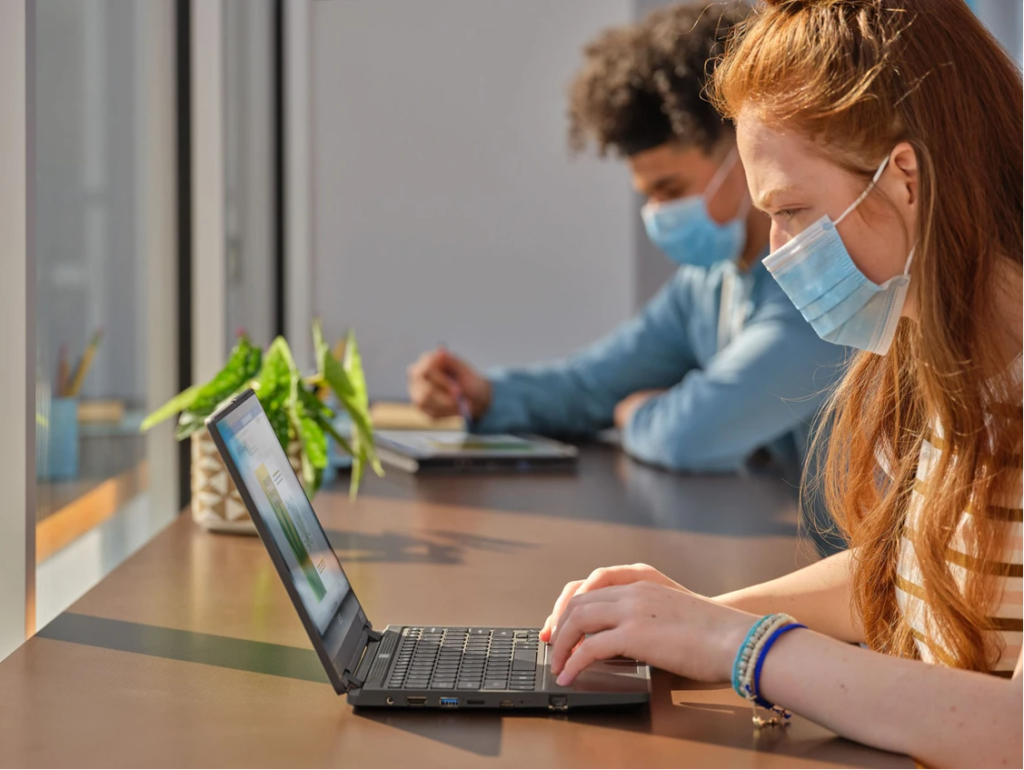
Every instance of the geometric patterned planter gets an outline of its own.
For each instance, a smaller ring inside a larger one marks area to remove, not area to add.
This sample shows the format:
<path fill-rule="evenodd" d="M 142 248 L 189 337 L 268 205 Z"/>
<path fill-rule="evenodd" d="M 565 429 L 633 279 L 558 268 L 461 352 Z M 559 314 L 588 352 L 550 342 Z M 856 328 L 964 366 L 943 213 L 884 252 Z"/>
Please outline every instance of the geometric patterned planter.
<path fill-rule="evenodd" d="M 209 531 L 240 534 L 256 534 L 255 527 L 228 471 L 208 431 L 204 428 L 191 435 L 191 473 L 192 515 L 195 522 Z M 288 460 L 297 474 L 301 472 L 300 442 L 294 440 L 289 447 Z"/>

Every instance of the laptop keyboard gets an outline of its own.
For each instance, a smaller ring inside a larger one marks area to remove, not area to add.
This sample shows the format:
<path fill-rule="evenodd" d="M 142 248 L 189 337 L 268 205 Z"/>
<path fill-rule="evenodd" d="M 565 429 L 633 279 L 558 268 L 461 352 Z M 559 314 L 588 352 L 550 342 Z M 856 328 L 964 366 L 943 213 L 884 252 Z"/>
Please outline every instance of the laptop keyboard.
<path fill-rule="evenodd" d="M 536 685 L 537 655 L 540 632 L 536 629 L 475 628 L 460 627 L 403 628 L 396 661 L 387 682 L 388 689 L 505 690 L 533 691 Z"/>

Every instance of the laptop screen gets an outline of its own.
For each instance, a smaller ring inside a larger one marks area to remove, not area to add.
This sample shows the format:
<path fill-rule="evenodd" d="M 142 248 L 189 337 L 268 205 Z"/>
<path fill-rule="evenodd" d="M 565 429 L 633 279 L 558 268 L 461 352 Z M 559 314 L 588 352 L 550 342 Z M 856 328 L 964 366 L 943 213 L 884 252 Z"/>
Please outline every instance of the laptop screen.
<path fill-rule="evenodd" d="M 322 636 L 350 590 L 350 585 L 296 476 L 257 398 L 249 397 L 217 421 L 217 428 L 248 493 L 289 570 L 290 578 L 308 614 Z"/>

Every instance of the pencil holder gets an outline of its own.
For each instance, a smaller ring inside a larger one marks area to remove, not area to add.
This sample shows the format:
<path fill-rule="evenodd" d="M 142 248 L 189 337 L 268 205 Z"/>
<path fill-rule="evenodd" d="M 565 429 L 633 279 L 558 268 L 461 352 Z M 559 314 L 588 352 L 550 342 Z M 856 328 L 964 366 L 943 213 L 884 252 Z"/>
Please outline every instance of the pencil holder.
<path fill-rule="evenodd" d="M 49 413 L 44 424 L 40 428 L 37 435 L 37 477 L 44 480 L 61 481 L 72 480 L 78 477 L 79 461 L 79 444 L 78 399 L 66 397 L 51 398 Z"/>

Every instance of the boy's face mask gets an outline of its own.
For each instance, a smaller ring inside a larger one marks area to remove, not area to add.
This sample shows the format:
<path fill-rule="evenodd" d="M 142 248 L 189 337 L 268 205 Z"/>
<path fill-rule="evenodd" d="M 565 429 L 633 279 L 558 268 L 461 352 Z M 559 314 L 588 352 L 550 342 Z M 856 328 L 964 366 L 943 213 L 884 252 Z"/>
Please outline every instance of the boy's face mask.
<path fill-rule="evenodd" d="M 703 193 L 664 203 L 648 203 L 642 208 L 641 213 L 649 239 L 672 261 L 680 265 L 708 267 L 722 261 L 735 261 L 740 254 L 746 239 L 746 214 L 749 207 L 749 198 L 745 197 L 745 204 L 736 218 L 724 224 L 717 223 L 708 213 L 708 203 L 718 191 L 726 177 L 738 160 L 738 154 L 735 148 L 719 168 Z"/>

